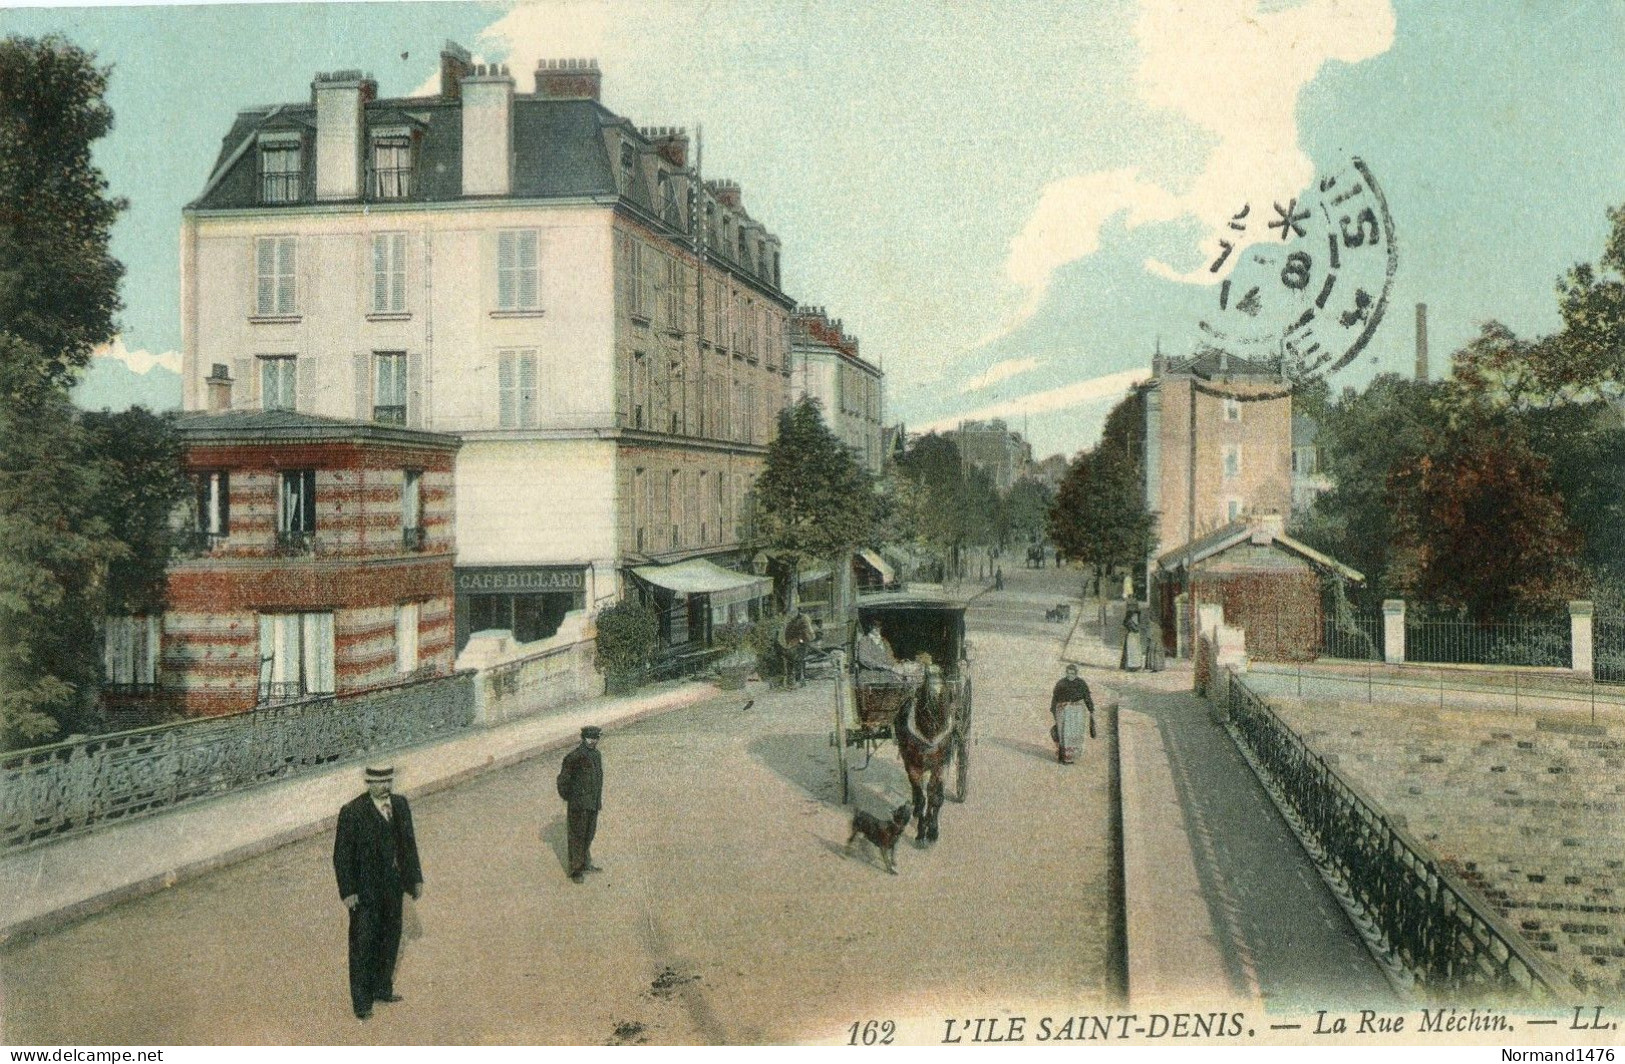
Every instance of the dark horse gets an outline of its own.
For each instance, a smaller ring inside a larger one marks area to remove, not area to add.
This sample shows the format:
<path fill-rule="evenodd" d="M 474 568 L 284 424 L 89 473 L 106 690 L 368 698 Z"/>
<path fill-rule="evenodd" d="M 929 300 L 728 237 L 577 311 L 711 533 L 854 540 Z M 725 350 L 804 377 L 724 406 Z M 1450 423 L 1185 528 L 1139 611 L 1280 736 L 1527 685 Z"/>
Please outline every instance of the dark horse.
<path fill-rule="evenodd" d="M 914 815 L 918 822 L 916 841 L 933 842 L 938 839 L 938 817 L 944 798 L 943 774 L 953 750 L 951 738 L 955 730 L 953 707 L 939 666 L 929 665 L 918 689 L 900 708 L 894 721 L 893 733 L 911 786 Z"/>

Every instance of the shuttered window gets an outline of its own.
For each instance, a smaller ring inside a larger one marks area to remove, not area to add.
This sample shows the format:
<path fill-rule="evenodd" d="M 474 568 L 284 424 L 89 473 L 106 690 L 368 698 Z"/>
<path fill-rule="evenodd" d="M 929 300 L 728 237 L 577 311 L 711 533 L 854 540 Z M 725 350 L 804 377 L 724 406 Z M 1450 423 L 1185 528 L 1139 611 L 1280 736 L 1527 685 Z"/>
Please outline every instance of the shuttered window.
<path fill-rule="evenodd" d="M 281 316 L 297 314 L 296 255 L 297 242 L 295 237 L 265 237 L 256 240 L 256 314 L 262 316 Z"/>
<path fill-rule="evenodd" d="M 375 234 L 372 241 L 373 259 L 372 314 L 404 313 L 406 309 L 406 235 L 401 233 Z"/>
<path fill-rule="evenodd" d="M 502 350 L 498 355 L 499 426 L 503 428 L 534 428 L 539 422 L 539 405 L 538 401 L 539 371 L 537 352 L 533 349 Z"/>
<path fill-rule="evenodd" d="M 539 309 L 539 284 L 538 233 L 533 230 L 502 231 L 498 235 L 498 309 L 504 311 L 529 311 Z"/>

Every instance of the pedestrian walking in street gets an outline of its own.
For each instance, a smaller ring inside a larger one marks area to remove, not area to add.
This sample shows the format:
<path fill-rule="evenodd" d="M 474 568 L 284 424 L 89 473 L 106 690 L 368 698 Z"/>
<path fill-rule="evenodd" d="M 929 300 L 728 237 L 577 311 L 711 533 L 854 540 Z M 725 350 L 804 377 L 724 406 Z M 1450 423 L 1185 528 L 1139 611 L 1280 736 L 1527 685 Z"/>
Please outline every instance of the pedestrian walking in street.
<path fill-rule="evenodd" d="M 995 570 L 995 590 L 1000 591 L 1004 590 L 1004 580 L 1001 566 Z"/>
<path fill-rule="evenodd" d="M 1080 703 L 1088 710 L 1088 735 L 1094 736 L 1094 707 L 1090 690 L 1086 682 L 1080 678 L 1077 665 L 1067 664 L 1064 678 L 1055 684 L 1052 693 L 1051 711 L 1053 723 L 1050 733 L 1057 746 L 1057 760 L 1069 764 L 1083 744 L 1084 732 L 1082 713 L 1076 709 Z"/>
<path fill-rule="evenodd" d="M 403 1000 L 394 991 L 393 981 L 402 930 L 403 894 L 410 893 L 415 900 L 421 897 L 423 880 L 409 804 L 403 796 L 393 794 L 393 767 L 365 768 L 366 792 L 344 805 L 338 817 L 333 862 L 340 896 L 349 913 L 349 982 L 354 1013 L 361 1021 L 370 1018 L 375 1002 L 391 1003 Z"/>
<path fill-rule="evenodd" d="M 784 683 L 786 688 L 803 686 L 806 680 L 806 662 L 810 645 L 814 638 L 812 625 L 807 616 L 794 608 L 787 618 L 780 632 L 780 646 L 782 659 L 784 663 Z"/>
<path fill-rule="evenodd" d="M 1131 598 L 1127 601 L 1122 626 L 1122 649 L 1120 663 L 1122 669 L 1130 672 L 1139 671 L 1144 662 L 1144 651 L 1140 602 Z"/>
<path fill-rule="evenodd" d="M 569 874 L 573 882 L 583 883 L 585 873 L 603 871 L 591 862 L 590 849 L 595 833 L 602 795 L 603 775 L 601 755 L 597 749 L 602 732 L 598 726 L 586 726 L 581 729 L 581 743 L 565 757 L 557 781 L 557 793 L 567 804 Z"/>

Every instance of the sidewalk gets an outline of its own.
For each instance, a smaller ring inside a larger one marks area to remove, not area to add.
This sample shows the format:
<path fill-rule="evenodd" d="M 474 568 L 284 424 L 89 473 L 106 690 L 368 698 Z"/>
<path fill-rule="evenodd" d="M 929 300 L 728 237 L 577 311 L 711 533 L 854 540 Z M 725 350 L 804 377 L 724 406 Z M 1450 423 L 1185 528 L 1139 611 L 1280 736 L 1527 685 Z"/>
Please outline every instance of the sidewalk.
<path fill-rule="evenodd" d="M 363 791 L 359 762 L 349 762 L 5 855 L 0 857 L 0 943 L 69 922 L 125 901 L 332 828 L 341 805 Z M 372 758 L 395 765 L 399 792 L 413 798 L 455 785 L 475 776 L 575 744 L 581 726 L 591 723 L 610 729 L 706 700 L 717 693 L 711 684 L 684 683 L 626 697 L 601 697 L 488 729 L 472 728 L 442 740 Z"/>

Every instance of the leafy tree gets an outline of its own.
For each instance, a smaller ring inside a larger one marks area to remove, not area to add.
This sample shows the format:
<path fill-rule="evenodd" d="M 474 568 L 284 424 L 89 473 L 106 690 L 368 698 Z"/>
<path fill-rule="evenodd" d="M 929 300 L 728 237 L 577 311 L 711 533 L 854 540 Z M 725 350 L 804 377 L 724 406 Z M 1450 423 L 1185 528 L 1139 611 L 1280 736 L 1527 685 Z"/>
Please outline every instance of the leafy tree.
<path fill-rule="evenodd" d="M 114 421 L 80 420 L 67 391 L 97 345 L 113 336 L 122 266 L 108 254 L 109 229 L 124 203 L 108 196 L 106 182 L 91 162 L 92 144 L 112 127 L 112 113 L 105 103 L 106 75 L 89 54 L 60 38 L 12 38 L 0 40 L 0 742 L 12 747 L 94 728 L 101 655 L 98 628 L 109 607 L 132 608 L 152 603 L 153 572 L 165 559 L 162 542 L 176 469 L 160 470 L 163 432 L 133 415 Z M 140 499 L 133 513 L 125 504 Z"/>
<path fill-rule="evenodd" d="M 1346 392 L 1340 399 L 1320 407 L 1319 441 L 1332 488 L 1318 498 L 1310 512 L 1295 519 L 1293 533 L 1308 544 L 1366 574 L 1367 584 L 1359 593 L 1365 608 L 1376 609 L 1381 599 L 1393 593 L 1383 582 L 1396 534 L 1389 484 L 1391 472 L 1429 453 L 1446 423 L 1435 401 L 1443 386 L 1386 374 L 1375 379 L 1363 393 Z"/>
<path fill-rule="evenodd" d="M 107 197 L 107 182 L 91 162 L 92 144 L 111 130 L 114 116 L 104 100 L 107 74 L 88 53 L 59 37 L 36 39 L 13 37 L 0 40 L 0 207 L 0 328 L 26 348 L 7 351 L 51 384 L 71 385 L 74 370 L 86 365 L 95 346 L 110 339 L 120 302 L 117 289 L 124 267 L 107 252 L 111 227 L 125 200 Z"/>
<path fill-rule="evenodd" d="M 1611 229 L 1598 264 L 1578 264 L 1558 284 L 1559 307 L 1564 323 L 1559 339 L 1572 383 L 1580 390 L 1593 388 L 1600 394 L 1617 396 L 1625 381 L 1625 205 L 1608 210 Z"/>
<path fill-rule="evenodd" d="M 753 519 L 748 539 L 756 546 L 779 555 L 798 569 L 809 561 L 842 558 L 855 547 L 874 543 L 881 511 L 871 479 L 847 448 L 827 427 L 818 401 L 807 397 L 779 414 L 777 437 L 769 447 L 763 472 L 755 484 Z"/>
<path fill-rule="evenodd" d="M 1062 554 L 1094 566 L 1098 583 L 1100 577 L 1120 567 L 1135 568 L 1143 563 L 1150 549 L 1151 519 L 1144 505 L 1143 481 L 1137 463 L 1122 448 L 1104 441 L 1096 449 L 1077 454 L 1061 484 L 1049 516 L 1050 536 Z"/>
<path fill-rule="evenodd" d="M 1499 617 L 1522 608 L 1553 608 L 1581 593 L 1582 579 L 1576 560 L 1583 542 L 1566 515 L 1562 498 L 1551 485 L 1548 462 L 1533 451 L 1516 423 L 1486 421 L 1470 432 L 1452 432 L 1427 452 L 1396 466 L 1388 481 L 1395 513 L 1393 550 L 1387 580 L 1414 601 L 1464 608 L 1475 618 Z"/>
<path fill-rule="evenodd" d="M 1046 484 L 1038 480 L 1023 479 L 1016 482 L 1002 500 L 1001 510 L 1003 521 L 1004 543 L 1032 543 L 1046 535 L 1048 513 L 1054 501 L 1054 494 Z"/>
<path fill-rule="evenodd" d="M 107 610 L 114 612 L 143 613 L 163 610 L 166 567 L 174 548 L 175 531 L 170 517 L 189 496 L 191 487 L 182 470 L 182 446 L 170 420 L 138 407 L 118 413 L 85 413 L 81 419 L 86 439 L 85 465 L 101 470 L 99 489 L 92 501 L 102 524 L 121 549 L 109 569 L 106 590 Z"/>

